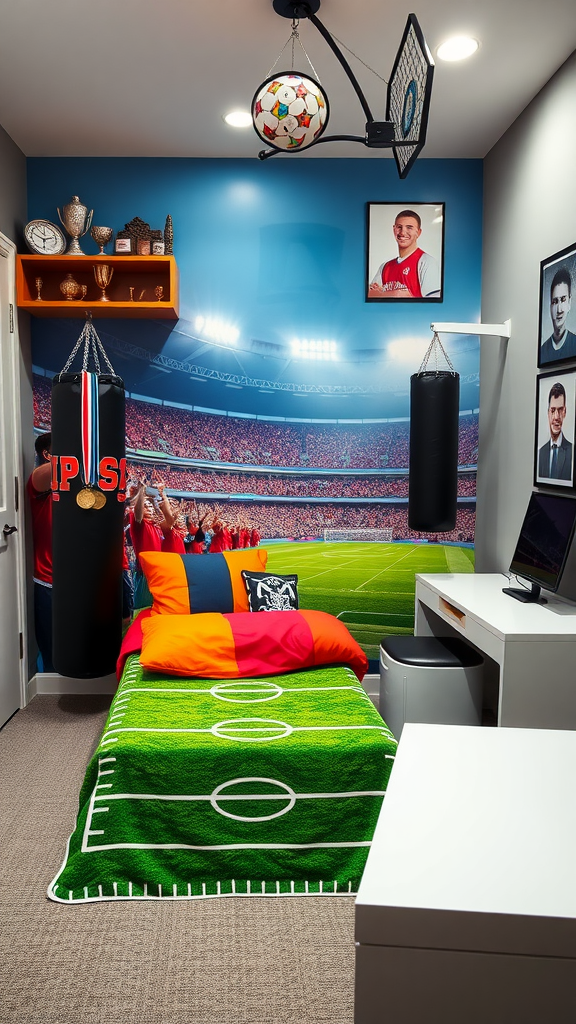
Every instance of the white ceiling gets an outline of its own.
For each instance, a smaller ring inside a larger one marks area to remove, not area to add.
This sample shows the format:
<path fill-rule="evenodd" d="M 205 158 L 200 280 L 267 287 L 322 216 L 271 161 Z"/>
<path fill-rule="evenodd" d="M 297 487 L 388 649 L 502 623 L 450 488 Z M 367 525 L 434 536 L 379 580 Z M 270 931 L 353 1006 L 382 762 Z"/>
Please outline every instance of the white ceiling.
<path fill-rule="evenodd" d="M 248 108 L 257 85 L 264 79 L 290 34 L 290 22 L 274 13 L 271 0 L 129 0 L 0 0 L 0 123 L 27 156 L 254 157 L 262 146 L 252 129 L 234 130 L 225 125 L 221 115 L 238 105 Z M 576 47 L 576 2 L 570 0 L 390 0 L 323 0 L 318 16 L 333 34 L 387 79 L 408 13 L 416 13 L 432 53 L 448 35 L 471 34 L 482 43 L 477 55 L 457 65 L 437 61 L 425 157 L 483 157 L 522 110 Z M 324 40 L 310 23 L 301 22 L 301 37 L 331 102 L 330 133 L 363 135 L 364 115 L 350 84 Z M 377 119 L 385 116 L 385 86 L 357 61 L 349 58 Z M 347 142 L 324 145 L 300 158 L 341 156 L 382 158 L 384 153 Z M 290 49 L 281 63 L 290 66 Z"/>

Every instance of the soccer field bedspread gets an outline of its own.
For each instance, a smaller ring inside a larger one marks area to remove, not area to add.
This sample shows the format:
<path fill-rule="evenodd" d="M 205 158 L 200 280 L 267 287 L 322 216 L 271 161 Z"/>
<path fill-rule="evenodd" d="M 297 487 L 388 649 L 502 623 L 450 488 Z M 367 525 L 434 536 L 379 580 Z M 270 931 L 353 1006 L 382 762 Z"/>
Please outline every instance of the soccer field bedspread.
<path fill-rule="evenodd" d="M 143 669 L 136 654 L 130 654 L 101 739 L 88 767 L 80 796 L 78 818 L 63 865 L 48 890 L 50 899 L 69 904 L 106 900 L 147 899 L 188 899 L 223 896 L 349 895 L 357 890 L 395 755 L 396 743 L 349 666 L 335 665 L 252 679 L 217 680 L 176 677 Z"/>

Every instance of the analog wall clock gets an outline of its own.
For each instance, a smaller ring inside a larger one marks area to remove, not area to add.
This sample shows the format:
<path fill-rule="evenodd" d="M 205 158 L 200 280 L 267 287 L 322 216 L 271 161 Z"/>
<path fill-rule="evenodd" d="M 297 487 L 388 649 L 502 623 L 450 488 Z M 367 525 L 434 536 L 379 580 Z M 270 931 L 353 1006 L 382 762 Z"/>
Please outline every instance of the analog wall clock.
<path fill-rule="evenodd" d="M 59 227 L 45 219 L 37 219 L 29 222 L 24 229 L 25 240 L 30 250 L 34 253 L 42 255 L 60 255 L 64 253 L 66 248 L 66 239 Z"/>

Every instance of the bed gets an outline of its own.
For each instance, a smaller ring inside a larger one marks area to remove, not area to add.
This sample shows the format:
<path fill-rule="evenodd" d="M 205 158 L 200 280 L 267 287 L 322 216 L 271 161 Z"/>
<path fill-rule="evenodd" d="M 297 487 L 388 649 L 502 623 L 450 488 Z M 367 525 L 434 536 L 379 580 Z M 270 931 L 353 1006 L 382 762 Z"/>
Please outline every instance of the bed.
<path fill-rule="evenodd" d="M 233 896 L 348 895 L 357 891 L 395 755 L 396 742 L 360 684 L 368 662 L 343 625 L 324 612 L 288 611 L 158 615 L 142 613 L 126 635 L 119 664 L 120 680 L 99 744 L 87 768 L 80 795 L 77 820 L 62 866 L 47 890 L 51 899 L 68 905 L 109 900 L 192 899 Z M 166 665 L 158 655 L 158 634 L 168 652 Z"/>

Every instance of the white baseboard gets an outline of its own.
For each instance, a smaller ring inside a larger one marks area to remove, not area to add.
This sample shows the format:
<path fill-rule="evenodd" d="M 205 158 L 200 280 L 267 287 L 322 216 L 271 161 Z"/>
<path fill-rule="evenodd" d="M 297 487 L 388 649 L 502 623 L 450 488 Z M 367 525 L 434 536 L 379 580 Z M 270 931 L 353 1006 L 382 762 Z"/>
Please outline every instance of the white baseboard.
<path fill-rule="evenodd" d="M 62 676 L 57 673 L 36 673 L 29 681 L 27 690 L 28 702 L 35 696 L 41 694 L 61 695 L 70 694 L 112 694 L 116 692 L 118 684 L 115 674 L 92 679 L 80 679 Z M 373 701 L 378 706 L 380 676 L 376 674 L 367 674 L 362 681 L 362 686 Z"/>
<path fill-rule="evenodd" d="M 80 679 L 62 676 L 57 673 L 36 673 L 28 683 L 28 702 L 36 695 L 57 695 L 76 694 L 80 695 L 95 694 L 112 694 L 116 692 L 118 686 L 118 682 L 114 674 L 92 679 Z"/>
<path fill-rule="evenodd" d="M 362 682 L 363 687 L 369 695 L 379 694 L 379 690 L 380 678 L 379 674 L 366 674 Z"/>
<path fill-rule="evenodd" d="M 379 692 L 380 678 L 379 674 L 367 674 L 362 681 L 362 685 L 368 695 L 378 711 L 379 708 Z"/>

